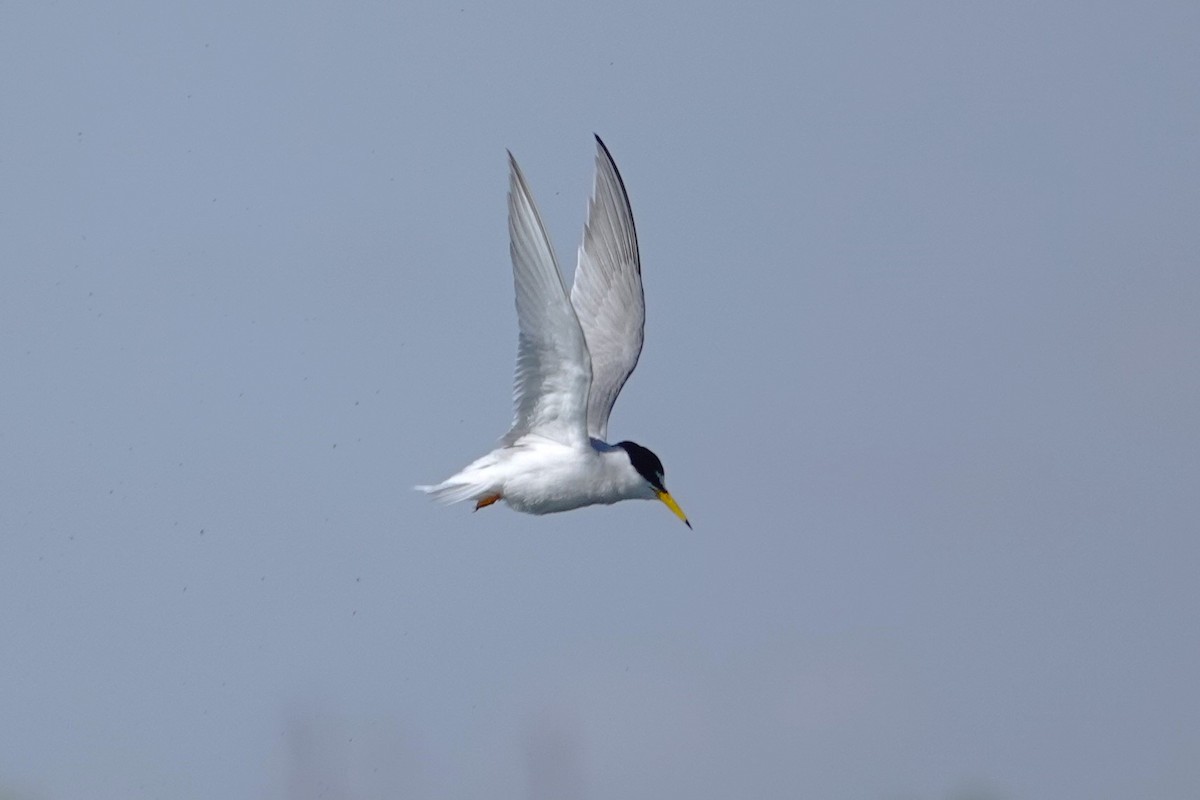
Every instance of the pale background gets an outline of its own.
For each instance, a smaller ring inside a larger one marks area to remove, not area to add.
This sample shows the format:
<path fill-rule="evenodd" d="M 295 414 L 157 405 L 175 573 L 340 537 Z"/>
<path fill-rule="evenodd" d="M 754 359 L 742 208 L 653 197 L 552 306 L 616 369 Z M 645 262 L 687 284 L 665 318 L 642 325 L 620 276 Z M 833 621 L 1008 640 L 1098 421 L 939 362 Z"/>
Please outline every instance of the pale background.
<path fill-rule="evenodd" d="M 50 800 L 383 798 L 1194 798 L 1200 795 L 1200 11 L 1198 3 L 495 4 L 3 3 L 0 25 L 0 796 Z M 541 518 L 433 505 L 410 485 L 439 480 L 488 449 L 507 427 L 516 336 L 505 224 L 506 146 L 522 161 L 569 273 L 590 190 L 594 131 L 606 138 L 625 176 L 640 227 L 648 306 L 647 349 L 613 416 L 612 433 L 655 449 L 695 532 L 658 504 L 632 503 Z"/>

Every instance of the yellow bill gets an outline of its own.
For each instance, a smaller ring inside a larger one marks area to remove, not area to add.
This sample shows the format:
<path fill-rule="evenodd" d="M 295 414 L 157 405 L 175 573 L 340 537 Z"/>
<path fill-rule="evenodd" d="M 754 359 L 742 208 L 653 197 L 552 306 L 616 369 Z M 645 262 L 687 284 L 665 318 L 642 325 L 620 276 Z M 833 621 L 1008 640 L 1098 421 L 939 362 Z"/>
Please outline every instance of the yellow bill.
<path fill-rule="evenodd" d="M 692 527 L 685 514 L 678 504 L 668 492 L 664 490 L 658 492 L 658 499 L 662 502 L 691 529 Z"/>

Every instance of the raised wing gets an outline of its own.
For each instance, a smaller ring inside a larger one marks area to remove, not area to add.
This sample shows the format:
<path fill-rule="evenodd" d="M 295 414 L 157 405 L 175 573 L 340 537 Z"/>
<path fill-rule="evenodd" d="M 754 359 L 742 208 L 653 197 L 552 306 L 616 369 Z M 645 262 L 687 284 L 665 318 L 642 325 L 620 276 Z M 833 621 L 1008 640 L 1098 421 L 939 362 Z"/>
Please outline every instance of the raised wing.
<path fill-rule="evenodd" d="M 571 302 L 583 331 L 591 359 L 592 377 L 587 407 L 587 432 L 591 436 L 605 441 L 610 413 L 618 395 L 637 363 L 643 344 L 645 311 L 637 237 L 628 197 L 622 180 L 610 153 L 597 135 L 596 176 L 571 296 Z"/>
<path fill-rule="evenodd" d="M 516 161 L 509 152 L 510 175 L 509 208 L 510 253 L 512 259 L 519 330 L 519 341 L 514 383 L 514 423 L 502 441 L 509 445 L 527 433 L 535 433 L 568 445 L 582 446 L 587 444 L 586 411 L 591 369 L 583 332 L 570 302 L 552 247 L 529 189 Z"/>

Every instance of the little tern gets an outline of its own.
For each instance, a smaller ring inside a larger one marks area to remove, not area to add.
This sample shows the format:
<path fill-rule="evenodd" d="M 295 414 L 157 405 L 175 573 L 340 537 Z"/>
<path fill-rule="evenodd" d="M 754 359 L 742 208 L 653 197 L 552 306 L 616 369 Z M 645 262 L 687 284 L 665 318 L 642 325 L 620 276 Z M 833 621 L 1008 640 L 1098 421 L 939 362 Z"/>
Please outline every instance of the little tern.
<path fill-rule="evenodd" d="M 659 458 L 650 449 L 630 441 L 606 443 L 609 416 L 618 395 L 638 362 L 644 339 L 645 308 L 637 236 L 626 188 L 610 153 L 597 135 L 596 174 L 572 289 L 568 292 L 550 241 L 522 171 L 509 151 L 510 183 L 508 198 L 509 230 L 519 332 L 514 391 L 514 421 L 498 447 L 439 484 L 416 487 L 444 504 L 474 500 L 476 511 L 502 500 L 519 513 L 544 514 L 631 499 L 659 499 L 691 529 L 687 516 L 664 486 L 665 470 Z"/>

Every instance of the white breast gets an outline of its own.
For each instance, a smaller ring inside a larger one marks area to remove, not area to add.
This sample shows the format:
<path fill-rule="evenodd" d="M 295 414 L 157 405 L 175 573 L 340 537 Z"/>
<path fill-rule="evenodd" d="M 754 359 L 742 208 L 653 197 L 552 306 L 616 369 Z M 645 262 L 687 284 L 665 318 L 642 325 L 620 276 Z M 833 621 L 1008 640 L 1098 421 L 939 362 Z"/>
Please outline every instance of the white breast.
<path fill-rule="evenodd" d="M 653 489 L 633 468 L 624 450 L 596 442 L 585 451 L 537 437 L 525 437 L 511 448 L 503 470 L 501 495 L 511 508 L 525 513 L 542 514 L 564 511 L 595 504 L 609 504 L 628 499 L 652 499 L 655 495 Z"/>

